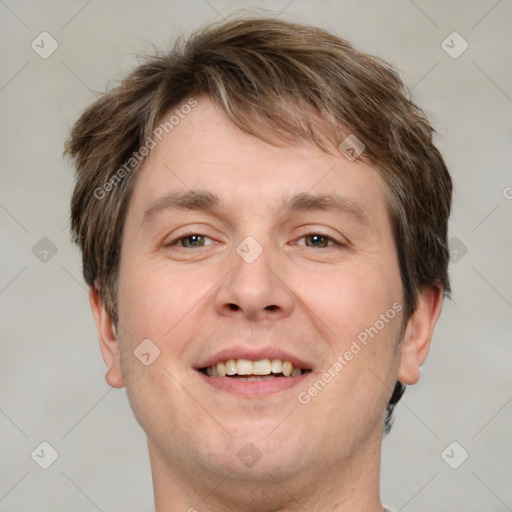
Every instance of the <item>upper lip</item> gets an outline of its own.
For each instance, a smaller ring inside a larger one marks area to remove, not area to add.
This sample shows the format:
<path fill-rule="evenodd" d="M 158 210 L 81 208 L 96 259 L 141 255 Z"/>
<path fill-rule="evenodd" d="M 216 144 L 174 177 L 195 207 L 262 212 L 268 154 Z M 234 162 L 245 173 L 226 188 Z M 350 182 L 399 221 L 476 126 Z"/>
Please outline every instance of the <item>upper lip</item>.
<path fill-rule="evenodd" d="M 257 348 L 259 349 L 243 346 L 237 346 L 220 350 L 197 365 L 195 369 L 203 369 L 228 360 L 246 359 L 253 361 L 268 359 L 279 359 L 285 361 L 289 361 L 295 367 L 305 370 L 312 370 L 312 364 L 284 350 L 275 347 Z"/>

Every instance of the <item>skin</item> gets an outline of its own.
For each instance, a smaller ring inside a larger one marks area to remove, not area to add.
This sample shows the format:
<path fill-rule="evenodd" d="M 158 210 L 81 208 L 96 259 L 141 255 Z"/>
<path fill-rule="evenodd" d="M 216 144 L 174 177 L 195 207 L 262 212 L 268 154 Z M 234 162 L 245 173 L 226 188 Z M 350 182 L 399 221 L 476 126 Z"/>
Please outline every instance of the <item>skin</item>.
<path fill-rule="evenodd" d="M 400 338 L 403 311 L 390 320 L 307 405 L 300 403 L 296 396 L 310 388 L 350 347 L 353 340 L 396 303 L 403 304 L 403 292 L 382 180 L 376 170 L 359 159 L 352 162 L 340 153 L 328 154 L 313 146 L 276 147 L 240 131 L 206 97 L 200 97 L 198 106 L 155 147 L 138 175 L 128 209 L 123 240 L 118 292 L 119 318 L 117 333 L 96 289 L 89 291 L 110 386 L 125 387 L 134 413 L 147 435 L 157 512 L 172 510 L 272 512 L 318 511 L 382 511 L 379 494 L 379 472 L 383 414 L 396 380 L 413 385 L 418 379 L 442 305 L 442 291 L 436 286 L 422 288 L 419 303 Z M 214 388 L 195 368 L 208 357 L 233 345 L 283 349 L 307 362 L 311 370 L 294 387 L 264 396 L 242 396 Z M 290 212 L 285 203 L 299 193 L 330 194 L 334 191 L 358 205 L 367 221 L 350 213 L 318 208 Z M 192 190 L 214 193 L 221 201 L 213 210 L 153 209 L 165 194 Z M 160 350 L 160 355 L 147 367 L 134 356 L 134 349 L 147 338 Z M 237 246 L 250 235 L 264 251 L 250 264 L 236 252 Z M 250 441 L 262 456 L 255 465 L 246 468 L 236 453 Z M 319 233 L 326 238 L 306 234 Z"/>

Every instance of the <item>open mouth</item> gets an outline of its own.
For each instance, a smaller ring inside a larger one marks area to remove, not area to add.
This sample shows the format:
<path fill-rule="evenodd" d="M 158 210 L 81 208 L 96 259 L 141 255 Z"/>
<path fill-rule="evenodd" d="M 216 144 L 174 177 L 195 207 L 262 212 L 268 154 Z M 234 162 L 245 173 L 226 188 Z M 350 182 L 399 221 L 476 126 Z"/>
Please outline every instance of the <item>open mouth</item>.
<path fill-rule="evenodd" d="M 198 370 L 210 377 L 228 377 L 239 380 L 248 382 L 252 381 L 269 380 L 280 378 L 298 377 L 312 370 L 306 369 L 295 366 L 289 361 L 278 359 L 264 359 L 253 361 L 246 359 L 229 359 L 225 361 L 220 361 L 213 365 Z"/>

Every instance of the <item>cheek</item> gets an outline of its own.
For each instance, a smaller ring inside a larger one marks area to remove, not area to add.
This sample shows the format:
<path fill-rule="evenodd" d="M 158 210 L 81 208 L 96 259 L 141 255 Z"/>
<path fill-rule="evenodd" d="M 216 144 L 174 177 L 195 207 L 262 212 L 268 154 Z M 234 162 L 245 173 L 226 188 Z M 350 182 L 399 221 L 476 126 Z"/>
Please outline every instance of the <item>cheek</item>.
<path fill-rule="evenodd" d="M 397 282 L 384 275 L 379 265 L 367 265 L 363 266 L 347 265 L 337 269 L 322 273 L 308 274 L 302 274 L 294 277 L 294 291 L 306 306 L 311 318 L 331 342 L 334 348 L 341 350 L 348 343 L 366 329 L 374 325 L 377 320 L 391 308 L 394 303 L 401 300 L 401 289 Z"/>
<path fill-rule="evenodd" d="M 383 413 L 394 383 L 397 357 L 395 349 L 399 335 L 402 315 L 401 310 L 401 290 L 399 286 L 389 286 L 379 274 L 368 271 L 363 274 L 352 270 L 315 279 L 315 287 L 303 285 L 301 296 L 310 311 L 315 313 L 311 316 L 324 334 L 324 338 L 329 345 L 324 364 L 320 371 L 319 380 L 328 381 L 325 385 L 316 381 L 311 388 L 303 390 L 311 400 L 311 407 L 317 418 L 329 418 L 330 435 L 336 438 L 341 430 L 365 433 L 369 427 L 379 429 Z M 374 285 L 381 282 L 379 287 Z M 354 442 L 356 446 L 358 437 Z"/>
<path fill-rule="evenodd" d="M 402 317 L 402 293 L 399 278 L 394 279 L 391 273 L 387 274 L 379 263 L 365 266 L 348 265 L 335 272 L 315 275 L 314 279 L 296 280 L 298 284 L 297 295 L 303 300 L 318 331 L 322 332 L 328 345 L 322 370 L 330 383 L 325 387 L 320 383 L 317 390 L 311 390 L 313 395 L 318 394 L 315 406 L 325 410 L 325 415 L 331 415 L 334 423 L 355 422 L 359 425 L 370 418 L 377 424 L 380 420 L 380 413 L 385 407 L 389 394 L 388 387 L 393 385 L 397 354 L 396 350 Z M 359 411 L 350 418 L 344 418 L 345 410 Z M 340 404 L 340 409 L 333 413 L 331 409 L 333 403 Z"/>
<path fill-rule="evenodd" d="M 215 281 L 210 275 L 200 270 L 195 270 L 192 276 L 186 269 L 180 270 L 169 268 L 169 263 L 164 260 L 159 262 L 134 262 L 121 267 L 119 293 L 119 310 L 120 320 L 133 335 L 144 338 L 164 339 L 169 336 L 170 331 L 184 318 L 205 295 Z"/>
<path fill-rule="evenodd" d="M 132 363 L 125 378 L 126 390 L 130 405 L 137 420 L 146 433 L 151 436 L 153 440 L 162 441 L 166 444 L 167 450 L 172 449 L 175 456 L 180 453 L 179 447 L 165 441 L 176 437 L 181 439 L 181 443 L 187 446 L 194 446 L 194 430 L 199 429 L 207 430 L 208 425 L 211 429 L 211 419 L 205 415 L 198 402 L 183 390 L 180 376 L 167 364 L 166 356 L 162 355 L 149 366 L 145 367 L 137 361 Z M 190 425 L 194 425 L 194 429 L 190 429 Z M 169 439 L 171 432 L 173 437 Z"/>

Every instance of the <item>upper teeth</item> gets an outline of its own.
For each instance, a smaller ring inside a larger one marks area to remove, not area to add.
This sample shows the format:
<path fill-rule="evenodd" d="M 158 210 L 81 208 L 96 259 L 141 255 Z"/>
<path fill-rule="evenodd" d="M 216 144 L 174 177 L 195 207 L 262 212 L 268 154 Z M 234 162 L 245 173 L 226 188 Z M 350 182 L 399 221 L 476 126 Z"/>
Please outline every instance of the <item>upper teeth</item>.
<path fill-rule="evenodd" d="M 302 370 L 298 367 L 294 367 L 291 362 L 278 359 L 265 359 L 254 361 L 243 359 L 230 359 L 226 361 L 219 362 L 215 365 L 206 368 L 206 372 L 208 376 L 221 376 L 219 377 L 238 375 L 266 375 L 282 373 L 285 377 L 292 376 L 298 376 L 302 374 Z"/>

